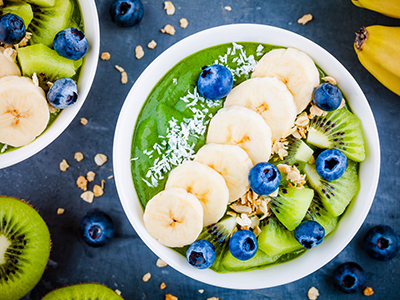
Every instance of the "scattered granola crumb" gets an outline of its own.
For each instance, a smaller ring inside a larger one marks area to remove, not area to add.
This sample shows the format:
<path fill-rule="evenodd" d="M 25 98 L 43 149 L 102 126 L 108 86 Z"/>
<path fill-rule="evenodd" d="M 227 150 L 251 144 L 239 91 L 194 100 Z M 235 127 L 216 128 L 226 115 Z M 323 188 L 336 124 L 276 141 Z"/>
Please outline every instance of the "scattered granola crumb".
<path fill-rule="evenodd" d="M 49 101 L 48 104 L 50 114 L 51 113 L 55 113 L 60 109 L 55 108 L 52 104 L 51 105 Z"/>
<path fill-rule="evenodd" d="M 204 294 L 204 289 L 199 289 L 198 292 L 202 294 L 203 292 Z"/>
<path fill-rule="evenodd" d="M 117 65 L 115 65 L 115 68 L 121 73 L 125 71 L 123 68 Z"/>
<path fill-rule="evenodd" d="M 3 0 L 0 0 L 0 6 L 3 6 L 4 4 Z"/>
<path fill-rule="evenodd" d="M 312 104 L 311 108 L 310 109 L 310 113 L 309 118 L 311 119 L 315 117 L 316 116 L 324 116 L 328 113 L 327 112 L 323 110 L 316 106 L 317 105 Z"/>
<path fill-rule="evenodd" d="M 57 215 L 61 215 L 64 214 L 65 210 L 66 209 L 60 208 L 58 208 L 57 213 Z"/>
<path fill-rule="evenodd" d="M 137 45 L 139 46 L 136 46 L 135 50 L 135 54 L 137 59 L 141 59 L 144 55 L 144 51 L 141 45 Z"/>
<path fill-rule="evenodd" d="M 70 167 L 66 160 L 64 158 L 61 163 L 59 165 L 60 170 L 63 172 L 64 172 Z"/>
<path fill-rule="evenodd" d="M 166 294 L 165 296 L 165 300 L 178 300 L 178 297 L 176 297 L 171 294 Z"/>
<path fill-rule="evenodd" d="M 101 55 L 101 59 L 104 61 L 110 60 L 111 56 L 109 52 L 103 52 Z"/>
<path fill-rule="evenodd" d="M 231 6 L 225 6 L 224 9 L 228 11 L 231 11 L 232 10 Z"/>
<path fill-rule="evenodd" d="M 119 295 L 121 295 L 122 294 L 120 290 L 116 289 L 115 292 L 116 293 Z"/>
<path fill-rule="evenodd" d="M 306 182 L 305 177 L 306 179 L 306 175 L 300 173 L 296 166 L 292 166 L 285 164 L 278 164 L 277 169 L 281 172 L 281 176 L 283 173 L 287 174 L 286 178 L 287 180 L 292 182 L 295 186 L 296 187 L 300 189 L 304 187 L 304 185 Z"/>
<path fill-rule="evenodd" d="M 101 186 L 97 185 L 96 184 L 93 188 L 93 192 L 95 197 L 99 197 L 103 195 L 104 193 L 103 188 Z"/>
<path fill-rule="evenodd" d="M 77 186 L 83 190 L 84 191 L 88 190 L 87 189 L 87 186 L 88 182 L 86 178 L 83 176 L 79 176 L 76 182 Z"/>
<path fill-rule="evenodd" d="M 157 45 L 157 44 L 153 39 L 152 41 L 148 43 L 147 47 L 150 49 L 155 49 Z"/>
<path fill-rule="evenodd" d="M 186 29 L 189 24 L 188 20 L 185 18 L 181 18 L 180 21 L 180 27 Z"/>
<path fill-rule="evenodd" d="M 19 42 L 17 46 L 19 47 L 23 47 L 27 45 L 32 36 L 32 33 L 30 32 L 26 32 L 26 34 L 24 38 Z"/>
<path fill-rule="evenodd" d="M 300 24 L 304 25 L 313 19 L 313 16 L 310 14 L 306 14 L 299 19 L 298 20 L 297 22 Z"/>
<path fill-rule="evenodd" d="M 341 103 L 338 108 L 339 109 L 340 109 L 344 107 L 346 103 L 345 99 L 343 97 Z"/>
<path fill-rule="evenodd" d="M 307 295 L 310 300 L 316 300 L 319 295 L 320 295 L 318 289 L 314 288 L 316 287 L 311 287 L 308 291 Z"/>
<path fill-rule="evenodd" d="M 96 174 L 92 171 L 89 171 L 86 176 L 86 177 L 88 181 L 89 182 L 90 182 L 94 181 L 95 177 Z"/>
<path fill-rule="evenodd" d="M 91 191 L 87 191 L 83 193 L 82 193 L 80 197 L 85 201 L 89 203 L 92 203 L 94 198 L 94 193 Z"/>
<path fill-rule="evenodd" d="M 371 287 L 367 287 L 363 290 L 363 294 L 366 296 L 370 296 L 374 294 L 374 292 L 372 288 Z"/>
<path fill-rule="evenodd" d="M 207 300 L 219 300 L 219 298 L 217 297 L 209 297 L 211 298 L 207 298 Z"/>
<path fill-rule="evenodd" d="M 84 157 L 82 153 L 80 152 L 76 152 L 74 156 L 75 160 L 79 161 L 78 162 L 82 161 Z"/>
<path fill-rule="evenodd" d="M 165 1 L 164 4 L 164 10 L 166 10 L 167 15 L 173 15 L 175 12 L 175 8 L 172 2 L 170 1 Z"/>
<path fill-rule="evenodd" d="M 159 257 L 156 263 L 157 267 L 161 267 L 159 268 L 163 267 L 166 267 L 168 264 L 161 259 Z"/>
<path fill-rule="evenodd" d="M 53 85 L 53 83 L 49 81 L 47 81 L 46 84 L 49 88 Z"/>
<path fill-rule="evenodd" d="M 95 163 L 99 166 L 102 166 L 106 161 L 107 163 L 107 156 L 103 154 L 99 154 L 101 153 L 97 154 L 94 158 Z"/>
<path fill-rule="evenodd" d="M 86 125 L 88 124 L 88 120 L 85 118 L 81 118 L 80 121 L 81 124 L 85 126 Z"/>
<path fill-rule="evenodd" d="M 337 85 L 337 82 L 333 77 L 329 76 L 325 76 L 327 77 L 323 77 L 322 80 L 323 80 L 330 83 L 334 85 Z"/>
<path fill-rule="evenodd" d="M 122 84 L 126 84 L 128 81 L 128 76 L 125 70 L 121 67 L 117 65 L 115 65 L 115 67 L 121 74 L 121 82 Z"/>
<path fill-rule="evenodd" d="M 148 282 L 150 280 L 151 276 L 151 274 L 150 273 L 146 273 L 142 278 L 142 279 L 144 282 Z"/>
<path fill-rule="evenodd" d="M 107 179 L 111 179 L 115 176 L 114 175 L 110 175 L 110 177 L 109 175 Z"/>
<path fill-rule="evenodd" d="M 105 180 L 101 180 L 101 187 L 104 191 L 104 187 L 106 182 Z"/>
<path fill-rule="evenodd" d="M 160 289 L 162 290 L 166 288 L 166 285 L 163 281 L 160 285 Z"/>
<path fill-rule="evenodd" d="M 32 78 L 32 82 L 33 80 L 34 85 L 38 87 L 39 85 L 39 80 L 36 73 L 37 72 L 33 73 Z"/>
<path fill-rule="evenodd" d="M 162 33 L 166 33 L 170 35 L 174 35 L 176 31 L 175 32 L 175 28 L 172 25 L 168 24 L 166 25 L 165 26 L 165 27 L 160 30 Z"/>

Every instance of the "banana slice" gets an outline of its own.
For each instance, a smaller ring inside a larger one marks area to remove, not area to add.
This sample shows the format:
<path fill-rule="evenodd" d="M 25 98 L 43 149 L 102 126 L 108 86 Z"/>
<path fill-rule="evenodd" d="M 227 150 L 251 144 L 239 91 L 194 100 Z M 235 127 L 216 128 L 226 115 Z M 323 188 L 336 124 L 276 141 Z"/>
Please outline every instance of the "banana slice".
<path fill-rule="evenodd" d="M 289 48 L 285 49 L 276 49 L 269 52 L 263 56 L 256 66 L 252 74 L 252 78 L 259 77 L 276 77 L 284 83 L 285 83 L 292 94 L 297 107 L 297 113 L 302 112 L 307 106 L 311 100 L 313 89 L 320 83 L 318 70 L 315 65 L 314 61 L 305 53 L 293 48 Z"/>
<path fill-rule="evenodd" d="M 261 162 L 266 162 L 269 160 L 271 153 L 271 146 L 272 142 L 271 137 L 271 129 L 260 115 L 253 111 L 247 108 L 239 106 L 230 106 L 232 107 L 221 108 L 218 112 L 211 120 L 208 129 L 206 142 L 209 143 L 236 145 L 244 149 L 254 164 Z"/>
<path fill-rule="evenodd" d="M 154 238 L 161 244 L 170 247 L 181 247 L 193 243 L 197 238 L 201 232 L 203 227 L 203 209 L 197 198 L 193 195 L 181 188 L 170 188 L 161 192 L 155 196 L 147 203 L 144 214 L 144 221 L 146 228 L 150 235 Z"/>
<path fill-rule="evenodd" d="M 0 78 L 0 142 L 9 145 L 16 147 L 24 146 L 32 141 L 46 129 L 49 119 L 49 110 L 44 91 L 39 87 L 35 86 L 33 82 L 28 78 L 24 77 L 10 76 Z"/>
<path fill-rule="evenodd" d="M 182 188 L 191 193 L 198 199 L 203 207 L 203 211 L 204 215 L 203 220 L 203 226 L 207 226 L 220 220 L 226 211 L 229 197 L 229 190 L 223 177 L 210 167 L 201 163 L 192 161 L 186 161 L 171 171 L 171 172 L 166 183 L 166 189 L 174 187 Z"/>
<path fill-rule="evenodd" d="M 196 161 L 206 165 L 212 168 L 220 174 L 224 179 L 227 185 L 229 192 L 229 203 L 233 202 L 245 194 L 249 188 L 248 174 L 253 165 L 251 160 L 245 151 L 239 147 L 234 145 L 211 144 L 207 144 L 201 147 L 196 156 L 195 162 Z"/>
<path fill-rule="evenodd" d="M 297 113 L 297 108 L 292 95 L 284 83 L 274 77 L 266 77 L 264 78 L 254 78 L 245 81 L 233 89 L 228 95 L 224 105 L 228 107 L 236 105 L 245 107 L 259 113 L 270 127 L 272 134 L 272 140 L 274 141 L 282 137 L 283 133 L 287 131 L 293 126 Z"/>
<path fill-rule="evenodd" d="M 7 55 L 5 52 L 10 51 L 2 47 L 0 47 L 0 78 L 7 76 L 19 76 L 21 75 L 20 70 L 13 57 Z"/>

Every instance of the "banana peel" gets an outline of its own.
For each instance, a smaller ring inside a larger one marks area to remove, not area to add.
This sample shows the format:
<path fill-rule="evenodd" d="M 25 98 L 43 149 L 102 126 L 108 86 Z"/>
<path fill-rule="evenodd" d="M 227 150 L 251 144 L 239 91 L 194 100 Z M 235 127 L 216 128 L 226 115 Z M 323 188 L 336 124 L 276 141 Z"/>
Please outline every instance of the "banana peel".
<path fill-rule="evenodd" d="M 359 60 L 364 67 L 385 86 L 396 94 L 400 96 L 400 27 L 392 27 L 376 25 L 375 26 L 363 27 L 356 33 L 356 38 L 354 44 L 354 48 Z"/>
<path fill-rule="evenodd" d="M 400 1 L 398 0 L 352 0 L 353 4 L 359 7 L 364 8 L 375 11 L 384 15 L 395 18 L 400 18 Z"/>

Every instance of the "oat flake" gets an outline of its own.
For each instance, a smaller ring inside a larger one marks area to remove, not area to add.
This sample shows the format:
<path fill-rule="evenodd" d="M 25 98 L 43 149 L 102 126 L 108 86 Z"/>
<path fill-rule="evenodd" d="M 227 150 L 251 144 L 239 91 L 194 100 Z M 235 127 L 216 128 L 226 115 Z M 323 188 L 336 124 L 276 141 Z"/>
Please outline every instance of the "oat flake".
<path fill-rule="evenodd" d="M 175 28 L 172 25 L 168 24 L 166 25 L 165 26 L 165 27 L 160 30 L 162 33 L 166 33 L 170 35 L 174 35 L 176 31 L 175 32 Z"/>
<path fill-rule="evenodd" d="M 88 182 L 86 178 L 83 176 L 79 176 L 77 180 L 76 181 L 76 185 L 84 191 L 86 191 L 87 190 L 87 186 Z"/>
<path fill-rule="evenodd" d="M 80 197 L 85 201 L 89 203 L 92 203 L 94 198 L 94 193 L 91 191 L 87 191 L 83 193 L 82 193 Z"/>
<path fill-rule="evenodd" d="M 363 290 L 363 294 L 366 296 L 370 296 L 374 294 L 374 292 L 372 288 L 371 287 L 367 287 Z"/>
<path fill-rule="evenodd" d="M 139 46 L 136 46 L 135 51 L 135 55 L 137 59 L 141 59 L 144 55 L 144 51 L 141 45 L 137 45 Z"/>
<path fill-rule="evenodd" d="M 204 289 L 199 289 L 198 292 L 202 294 L 203 292 L 204 294 Z"/>
<path fill-rule="evenodd" d="M 309 299 L 310 300 L 316 300 L 319 295 L 320 295 L 318 289 L 314 288 L 316 287 L 311 287 L 308 292 L 307 295 Z"/>
<path fill-rule="evenodd" d="M 337 85 L 337 82 L 333 77 L 329 76 L 325 76 L 327 77 L 323 77 L 322 80 L 323 80 L 330 83 L 334 85 Z"/>
<path fill-rule="evenodd" d="M 90 182 L 94 181 L 95 177 L 96 174 L 92 171 L 89 171 L 86 176 L 87 180 Z"/>
<path fill-rule="evenodd" d="M 64 158 L 61 163 L 59 165 L 60 170 L 63 172 L 64 172 L 70 167 L 66 160 Z"/>
<path fill-rule="evenodd" d="M 173 15 L 175 12 L 175 8 L 172 2 L 170 1 L 165 1 L 164 4 L 164 10 L 166 10 L 167 15 Z"/>
<path fill-rule="evenodd" d="M 116 293 L 119 295 L 121 295 L 122 294 L 120 290 L 116 289 L 115 292 Z"/>
<path fill-rule="evenodd" d="M 61 215 L 64 214 L 65 210 L 66 209 L 60 208 L 58 208 L 57 213 L 57 215 Z"/>
<path fill-rule="evenodd" d="M 159 268 L 163 267 L 166 267 L 167 265 L 168 264 L 161 259 L 159 257 L 156 263 L 157 267 L 161 267 Z"/>
<path fill-rule="evenodd" d="M 142 278 L 142 279 L 144 282 L 148 282 L 150 280 L 151 276 L 151 274 L 150 273 L 146 273 Z"/>
<path fill-rule="evenodd" d="M 80 152 L 76 152 L 74 156 L 75 160 L 79 161 L 78 162 L 82 161 L 84 157 L 82 153 Z"/>
<path fill-rule="evenodd" d="M 109 52 L 103 52 L 101 55 L 101 59 L 104 61 L 110 60 L 111 56 Z"/>
<path fill-rule="evenodd" d="M 81 124 L 85 126 L 86 125 L 88 124 L 88 120 L 85 118 L 81 118 L 80 121 Z"/>
<path fill-rule="evenodd" d="M 96 184 L 93 188 L 93 192 L 95 197 L 99 197 L 103 195 L 104 193 L 103 188 L 101 186 L 97 185 Z"/>
<path fill-rule="evenodd" d="M 99 166 L 102 166 L 106 161 L 107 163 L 107 156 L 103 154 L 97 154 L 94 158 L 95 163 Z"/>
<path fill-rule="evenodd" d="M 180 27 L 184 29 L 187 28 L 187 27 L 189 24 L 188 20 L 185 18 L 181 18 L 180 21 Z"/>
<path fill-rule="evenodd" d="M 313 16 L 310 14 L 306 14 L 299 19 L 298 20 L 297 22 L 300 24 L 304 25 L 306 24 L 313 19 Z"/>
<path fill-rule="evenodd" d="M 160 285 L 160 289 L 162 290 L 166 288 L 166 285 L 163 281 Z"/>
<path fill-rule="evenodd" d="M 225 6 L 224 9 L 228 11 L 231 11 L 232 10 L 231 6 Z"/>
<path fill-rule="evenodd" d="M 157 45 L 157 44 L 153 39 L 152 41 L 148 43 L 147 47 L 150 49 L 155 49 Z"/>
<path fill-rule="evenodd" d="M 178 297 L 176 297 L 171 294 L 166 294 L 165 296 L 165 300 L 178 300 Z"/>

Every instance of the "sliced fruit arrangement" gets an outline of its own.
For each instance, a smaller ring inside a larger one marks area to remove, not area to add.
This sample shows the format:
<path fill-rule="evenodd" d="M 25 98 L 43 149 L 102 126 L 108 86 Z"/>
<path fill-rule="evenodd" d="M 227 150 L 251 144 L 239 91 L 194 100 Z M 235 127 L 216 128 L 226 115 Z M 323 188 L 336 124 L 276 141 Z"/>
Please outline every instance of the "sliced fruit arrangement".
<path fill-rule="evenodd" d="M 6 3 L 6 6 L 2 7 L 0 7 L 0 12 L 2 15 L 9 14 L 14 14 L 18 16 L 23 20 L 25 27 L 28 27 L 31 22 L 33 18 L 33 12 L 32 7 L 28 3 L 20 2 L 11 2 L 11 1 Z"/>
<path fill-rule="evenodd" d="M 109 288 L 103 285 L 96 283 L 88 283 L 84 284 L 81 284 L 69 286 L 63 288 L 57 289 L 47 294 L 42 300 L 68 300 L 77 299 L 84 300 L 97 299 L 118 300 L 122 300 L 124 299 L 115 292 Z"/>
<path fill-rule="evenodd" d="M 44 273 L 49 258 L 50 250 L 50 233 L 44 221 L 35 209 L 22 201 L 10 197 L 0 196 L 0 281 L 1 285 L 0 294 L 0 299 L 15 300 L 20 299 L 30 292 L 39 281 Z"/>

